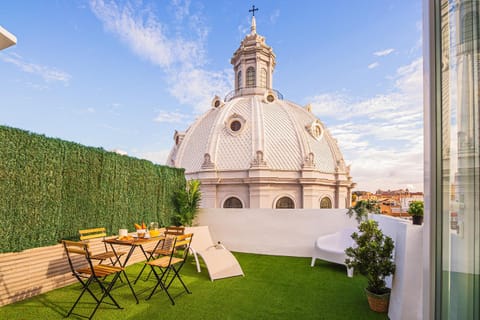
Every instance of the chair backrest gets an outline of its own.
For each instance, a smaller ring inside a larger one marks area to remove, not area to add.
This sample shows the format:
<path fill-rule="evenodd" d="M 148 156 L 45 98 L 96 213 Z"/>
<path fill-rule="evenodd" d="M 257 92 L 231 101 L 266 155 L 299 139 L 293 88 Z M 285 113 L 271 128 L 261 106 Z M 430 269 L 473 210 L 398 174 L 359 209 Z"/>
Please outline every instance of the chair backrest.
<path fill-rule="evenodd" d="M 165 235 L 165 238 L 158 241 L 152 251 L 158 254 L 166 255 L 167 253 L 171 253 L 171 252 L 174 248 L 174 244 L 176 237 L 177 236 L 169 235 Z"/>
<path fill-rule="evenodd" d="M 79 242 L 67 240 L 61 240 L 64 247 L 71 270 L 74 273 L 76 273 L 76 267 L 88 265 L 92 268 L 90 257 L 89 244 L 84 242 Z M 75 259 L 73 255 L 83 256 L 83 259 Z"/>
<path fill-rule="evenodd" d="M 95 228 L 79 230 L 80 238 L 81 241 L 86 240 L 104 237 L 107 235 L 106 232 L 106 228 L 102 227 L 98 227 L 100 228 Z"/>
<path fill-rule="evenodd" d="M 177 252 L 181 252 L 181 255 L 184 260 L 187 257 L 189 250 L 193 237 L 193 233 L 188 233 L 190 234 L 187 234 L 176 236 L 174 244 L 174 251 Z"/>
<path fill-rule="evenodd" d="M 185 227 L 169 226 L 165 228 L 165 230 L 164 234 L 167 235 L 175 235 L 175 236 L 179 235 L 183 235 L 185 232 Z"/>

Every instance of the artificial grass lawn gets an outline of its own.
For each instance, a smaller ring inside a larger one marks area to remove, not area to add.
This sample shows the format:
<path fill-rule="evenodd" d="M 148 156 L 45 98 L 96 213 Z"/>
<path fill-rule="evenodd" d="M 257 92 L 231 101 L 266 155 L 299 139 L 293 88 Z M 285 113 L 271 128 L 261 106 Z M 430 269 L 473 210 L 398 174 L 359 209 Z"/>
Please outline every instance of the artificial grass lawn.
<path fill-rule="evenodd" d="M 140 303 L 137 305 L 127 285 L 117 282 L 116 287 L 112 292 L 113 296 L 124 309 L 121 310 L 103 303 L 96 313 L 94 319 L 200 319 L 204 320 L 225 319 L 362 319 L 388 319 L 387 314 L 379 314 L 370 310 L 363 290 L 366 285 L 366 279 L 356 274 L 353 278 L 348 278 L 344 266 L 329 263 L 318 260 L 314 268 L 310 267 L 310 258 L 301 258 L 235 253 L 246 276 L 210 281 L 206 269 L 202 267 L 202 273 L 196 273 L 194 261 L 191 257 L 182 270 L 182 277 L 192 294 L 184 293 L 175 298 L 175 307 L 171 304 L 166 294 L 158 289 L 150 300 L 145 300 L 154 284 L 153 274 L 149 281 L 139 281 L 134 287 L 136 292 L 145 291 L 139 294 Z M 0 308 L 0 319 L 63 319 L 80 292 L 80 284 L 75 284 L 13 304 L 8 305 Z M 93 299 L 86 293 L 73 312 L 88 316 L 94 308 Z M 139 263 L 126 268 L 130 279 L 134 279 L 143 264 Z M 169 291 L 173 294 L 179 294 L 183 289 L 176 280 Z M 72 314 L 68 319 L 84 319 Z"/>

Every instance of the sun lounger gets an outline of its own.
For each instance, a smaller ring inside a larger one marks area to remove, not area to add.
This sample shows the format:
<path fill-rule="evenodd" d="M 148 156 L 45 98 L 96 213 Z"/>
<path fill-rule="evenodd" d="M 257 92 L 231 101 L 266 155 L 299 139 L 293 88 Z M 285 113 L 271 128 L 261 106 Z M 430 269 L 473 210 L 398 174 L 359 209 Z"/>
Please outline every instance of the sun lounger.
<path fill-rule="evenodd" d="M 357 230 L 353 228 L 346 228 L 334 233 L 321 236 L 316 240 L 314 247 L 314 253 L 312 258 L 311 265 L 313 267 L 316 259 L 319 259 L 327 261 L 345 265 L 345 260 L 347 257 L 345 253 L 345 249 L 349 247 L 354 245 L 353 239 L 351 238 L 351 234 Z M 347 268 L 347 277 L 353 277 L 353 269 Z"/>
<path fill-rule="evenodd" d="M 193 232 L 194 234 L 190 249 L 194 256 L 196 263 L 198 272 L 202 272 L 198 258 L 198 254 L 202 258 L 208 271 L 210 279 L 213 281 L 217 279 L 244 275 L 243 271 L 237 260 L 233 254 L 221 244 L 214 244 L 212 240 L 208 226 L 203 226 L 199 227 L 194 227 L 189 229 L 188 232 Z"/>

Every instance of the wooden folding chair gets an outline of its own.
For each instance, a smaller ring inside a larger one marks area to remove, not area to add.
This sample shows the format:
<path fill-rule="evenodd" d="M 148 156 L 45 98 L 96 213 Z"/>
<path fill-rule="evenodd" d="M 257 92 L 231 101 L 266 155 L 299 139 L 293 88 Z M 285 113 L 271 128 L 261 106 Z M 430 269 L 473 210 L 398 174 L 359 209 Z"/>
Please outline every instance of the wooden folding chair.
<path fill-rule="evenodd" d="M 191 295 L 191 293 L 181 278 L 180 272 L 188 257 L 188 253 L 193 236 L 191 232 L 190 234 L 180 235 L 175 237 L 172 252 L 167 256 L 163 256 L 157 259 L 149 261 L 145 264 L 149 264 L 157 280 L 157 283 L 146 300 L 149 300 L 159 286 L 165 291 L 173 305 L 175 304 L 174 299 L 170 293 L 169 289 L 174 280 L 178 279 L 187 293 Z M 168 275 L 172 270 L 173 274 L 167 285 Z M 158 269 L 158 273 L 156 269 Z"/>
<path fill-rule="evenodd" d="M 82 286 L 82 290 L 79 296 L 69 311 L 66 317 L 70 316 L 84 294 L 86 291 L 90 294 L 96 302 L 95 308 L 94 309 L 88 318 L 91 319 L 94 315 L 102 302 L 115 306 L 119 309 L 123 309 L 112 296 L 110 292 L 116 282 L 119 278 L 123 268 L 114 266 L 97 264 L 96 266 L 92 262 L 88 243 L 64 240 L 62 241 L 73 276 L 75 276 Z M 100 298 L 92 291 L 91 286 L 92 283 L 98 283 L 101 290 L 101 296 Z M 107 302 L 103 300 L 108 296 L 113 303 Z M 133 293 L 134 291 L 127 277 L 128 284 Z M 106 282 L 107 276 L 113 276 L 110 281 Z M 74 258 L 74 255 L 78 256 L 79 258 Z M 83 315 L 75 314 L 84 317 Z"/>
<path fill-rule="evenodd" d="M 114 251 L 108 249 L 107 245 L 104 241 L 104 251 L 99 253 L 92 254 L 90 259 L 94 260 L 98 260 L 101 265 L 103 261 L 108 259 L 113 266 L 118 262 L 121 256 L 126 254 L 128 252 L 120 251 L 116 251 L 116 255 Z M 96 228 L 79 230 L 80 238 L 81 241 L 88 242 L 88 240 L 101 238 L 105 240 L 106 234 L 106 228 L 102 227 L 98 227 L 100 228 Z"/>
<path fill-rule="evenodd" d="M 175 239 L 175 236 L 170 235 L 166 234 L 164 239 L 159 240 L 153 249 L 148 249 L 144 251 L 148 254 L 148 258 L 146 262 L 156 259 L 162 256 L 170 256 L 172 252 Z M 134 282 L 135 285 L 139 279 L 146 268 L 147 264 L 144 264 L 140 272 Z M 150 270 L 146 280 L 148 280 L 152 271 Z"/>

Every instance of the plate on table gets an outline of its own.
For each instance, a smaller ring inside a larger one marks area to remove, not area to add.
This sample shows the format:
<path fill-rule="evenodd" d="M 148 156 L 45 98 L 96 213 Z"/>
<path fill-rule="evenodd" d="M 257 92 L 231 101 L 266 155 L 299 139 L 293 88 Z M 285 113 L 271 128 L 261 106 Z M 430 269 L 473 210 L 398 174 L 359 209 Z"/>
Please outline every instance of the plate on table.
<path fill-rule="evenodd" d="M 128 235 L 126 236 L 121 236 L 117 238 L 117 240 L 122 241 L 129 241 L 134 240 L 134 237 L 132 235 Z"/>

